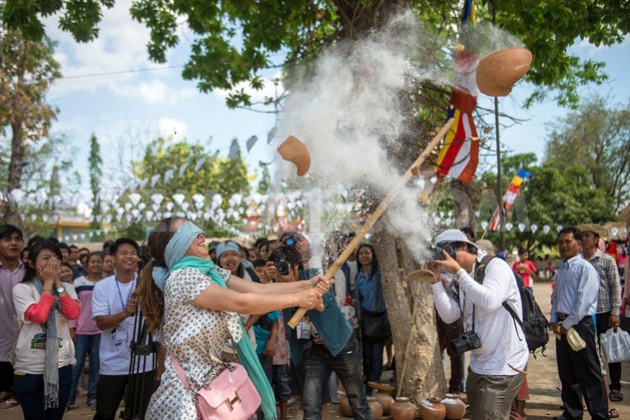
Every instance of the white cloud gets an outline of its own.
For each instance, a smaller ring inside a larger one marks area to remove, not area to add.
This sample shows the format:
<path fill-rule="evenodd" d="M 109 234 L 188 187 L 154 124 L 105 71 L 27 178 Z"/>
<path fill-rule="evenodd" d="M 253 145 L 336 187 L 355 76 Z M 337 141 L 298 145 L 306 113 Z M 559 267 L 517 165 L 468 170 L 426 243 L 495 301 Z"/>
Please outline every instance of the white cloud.
<path fill-rule="evenodd" d="M 149 73 L 102 74 L 160 67 L 160 65 L 149 60 L 146 46 L 149 40 L 149 30 L 142 24 L 131 19 L 129 9 L 133 0 L 118 0 L 113 8 L 103 10 L 103 18 L 99 25 L 99 37 L 93 41 L 86 43 L 77 43 L 70 33 L 58 29 L 59 15 L 45 19 L 46 29 L 51 38 L 60 42 L 54 55 L 62 67 L 63 76 L 68 78 L 58 80 L 50 91 L 50 98 L 57 99 L 73 92 L 95 92 L 99 89 L 105 89 L 119 96 L 137 98 L 149 104 L 167 103 L 174 104 L 197 93 L 195 89 L 190 88 L 178 90 L 163 81 L 175 74 L 179 77 L 180 68 L 160 70 Z M 101 75 L 92 77 L 74 77 L 72 76 Z"/>
<path fill-rule="evenodd" d="M 188 130 L 188 126 L 185 122 L 165 117 L 163 117 L 158 120 L 158 131 L 161 137 L 169 137 L 175 140 L 180 140 L 186 137 Z"/>

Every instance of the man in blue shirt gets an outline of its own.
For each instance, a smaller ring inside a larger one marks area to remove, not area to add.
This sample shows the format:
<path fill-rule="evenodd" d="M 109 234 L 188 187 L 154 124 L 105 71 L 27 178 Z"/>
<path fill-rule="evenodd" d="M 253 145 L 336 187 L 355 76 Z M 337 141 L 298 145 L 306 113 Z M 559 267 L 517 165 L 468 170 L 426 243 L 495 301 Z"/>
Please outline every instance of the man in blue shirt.
<path fill-rule="evenodd" d="M 589 413 L 593 419 L 609 419 L 606 392 L 595 342 L 595 333 L 594 316 L 596 312 L 600 281 L 597 272 L 590 263 L 583 259 L 580 253 L 582 234 L 576 227 L 566 227 L 560 231 L 558 241 L 559 251 L 563 261 L 556 274 L 556 284 L 552 297 L 551 325 L 556 335 L 556 351 L 558 370 L 562 385 L 562 397 L 564 409 L 563 415 L 553 418 L 557 420 L 570 419 L 581 419 L 583 415 L 582 399 L 586 402 Z M 567 334 L 571 328 L 585 341 L 585 348 L 579 351 L 574 351 L 569 344 Z"/>
<path fill-rule="evenodd" d="M 319 308 L 308 311 L 303 321 L 294 330 L 287 326 L 287 332 L 291 348 L 291 359 L 297 366 L 303 357 L 305 361 L 305 372 L 303 396 L 304 420 L 322 419 L 322 391 L 325 387 L 330 375 L 334 371 L 342 383 L 353 411 L 354 419 L 372 419 L 363 385 L 358 342 L 352 334 L 353 330 L 341 311 L 336 301 L 334 293 L 331 288 L 322 298 L 323 304 Z M 318 274 L 318 270 L 312 269 L 302 270 L 300 253 L 292 246 L 283 245 L 275 250 L 270 258 L 275 264 L 277 271 L 276 281 L 287 282 L 305 280 Z M 292 313 L 285 310 L 284 317 L 286 323 L 291 319 Z M 302 345 L 306 340 L 311 347 L 304 353 Z"/>

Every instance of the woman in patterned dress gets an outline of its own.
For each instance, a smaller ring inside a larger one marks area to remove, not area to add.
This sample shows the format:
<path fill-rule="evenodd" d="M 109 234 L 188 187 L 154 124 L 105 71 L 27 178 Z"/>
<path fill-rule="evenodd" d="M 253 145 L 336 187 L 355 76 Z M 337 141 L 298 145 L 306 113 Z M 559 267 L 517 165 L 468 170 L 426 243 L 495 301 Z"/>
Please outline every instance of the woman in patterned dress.
<path fill-rule="evenodd" d="M 232 275 L 226 270 L 213 266 L 208 257 L 204 233 L 192 223 L 183 219 L 174 217 L 164 220 L 155 227 L 149 236 L 148 247 L 153 260 L 143 270 L 141 276 L 141 287 L 138 292 L 142 311 L 152 332 L 161 330 L 161 342 L 167 354 L 172 354 L 182 367 L 192 392 L 185 389 L 167 356 L 160 386 L 153 395 L 146 414 L 146 419 L 170 419 L 193 420 L 197 419 L 195 395 L 199 389 L 209 386 L 212 381 L 222 370 L 222 366 L 214 362 L 213 358 L 221 359 L 221 348 L 231 339 L 240 346 L 249 345 L 249 340 L 240 341 L 244 334 L 237 313 L 259 314 L 290 307 L 318 308 L 322 305 L 321 296 L 329 287 L 328 281 L 321 276 L 309 281 L 291 283 L 263 284 L 246 281 Z M 276 419 L 275 404 L 269 385 L 256 380 L 256 373 L 247 369 L 263 400 L 262 407 L 267 419 Z M 193 262 L 212 268 L 208 271 L 189 266 L 181 268 L 184 261 Z M 248 369 L 246 358 L 239 350 L 240 362 Z"/>

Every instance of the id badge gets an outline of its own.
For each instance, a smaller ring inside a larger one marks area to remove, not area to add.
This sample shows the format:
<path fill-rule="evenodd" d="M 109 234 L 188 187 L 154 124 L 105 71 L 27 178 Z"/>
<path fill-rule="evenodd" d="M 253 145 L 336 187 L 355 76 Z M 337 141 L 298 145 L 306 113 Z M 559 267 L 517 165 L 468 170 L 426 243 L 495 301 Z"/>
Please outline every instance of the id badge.
<path fill-rule="evenodd" d="M 310 339 L 311 337 L 311 327 L 309 323 L 304 321 L 302 321 L 298 324 L 297 333 L 297 338 L 300 339 Z"/>

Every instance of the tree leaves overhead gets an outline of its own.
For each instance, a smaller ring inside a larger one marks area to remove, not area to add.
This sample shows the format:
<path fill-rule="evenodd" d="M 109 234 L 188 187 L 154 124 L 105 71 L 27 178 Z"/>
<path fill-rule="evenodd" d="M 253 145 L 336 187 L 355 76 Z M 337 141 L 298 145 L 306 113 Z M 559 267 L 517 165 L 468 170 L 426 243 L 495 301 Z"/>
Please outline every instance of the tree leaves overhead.
<path fill-rule="evenodd" d="M 587 175 L 584 181 L 603 191 L 606 195 L 614 200 L 614 209 L 618 210 L 630 200 L 630 145 L 630 104 L 615 104 L 600 96 L 593 96 L 584 101 L 576 111 L 571 112 L 560 121 L 552 126 L 546 149 L 546 160 L 561 171 L 565 171 L 572 165 L 577 165 L 584 169 Z"/>
<path fill-rule="evenodd" d="M 219 89 L 235 90 L 242 83 L 253 83 L 263 70 L 280 65 L 286 70 L 298 64 L 307 62 L 321 53 L 323 48 L 342 40 L 357 39 L 367 32 L 378 28 L 395 12 L 409 6 L 424 25 L 437 34 L 450 30 L 459 20 L 461 1 L 393 0 L 387 2 L 366 0 L 270 0 L 262 2 L 254 0 L 135 0 L 131 8 L 131 15 L 150 29 L 149 55 L 155 62 L 166 62 L 166 52 L 178 44 L 177 29 L 186 24 L 194 34 L 189 60 L 183 71 L 183 78 L 198 81 L 198 88 L 203 92 Z M 622 41 L 630 29 L 630 3 L 616 0 L 577 0 L 569 2 L 562 0 L 489 0 L 477 2 L 477 14 L 479 22 L 491 20 L 490 3 L 494 4 L 497 12 L 497 25 L 521 40 L 534 56 L 532 68 L 526 79 L 537 88 L 527 102 L 528 106 L 553 94 L 560 105 L 575 106 L 578 101 L 577 87 L 592 82 L 600 84 L 607 79 L 603 63 L 590 60 L 581 60 L 567 51 L 576 42 L 587 39 L 593 45 L 612 45 Z M 114 0 L 5 0 L 1 16 L 9 27 L 21 29 L 30 39 L 41 39 L 45 34 L 40 18 L 61 12 L 60 27 L 72 33 L 77 41 L 84 42 L 97 38 L 103 7 L 113 7 Z M 228 101 L 231 107 L 250 104 L 249 95 L 238 91 Z M 273 59 L 282 56 L 277 64 Z"/>
<path fill-rule="evenodd" d="M 530 228 L 523 233 L 515 227 L 506 233 L 506 245 L 508 250 L 520 247 L 535 249 L 542 245 L 554 247 L 557 243 L 556 227 L 589 223 L 603 224 L 616 219 L 613 197 L 608 196 L 604 191 L 594 186 L 587 171 L 583 167 L 569 165 L 563 170 L 558 169 L 552 162 L 545 161 L 538 165 L 535 154 L 517 154 L 502 160 L 505 169 L 503 181 L 504 189 L 509 183 L 511 178 L 520 167 L 532 173 L 528 181 L 523 184 L 521 192 L 506 221 L 514 224 L 525 223 L 528 227 L 536 223 L 540 229 L 534 234 Z M 496 186 L 496 174 L 489 172 L 482 175 L 484 185 Z M 486 238 L 495 243 L 499 242 L 499 232 L 488 232 Z M 542 230 L 543 225 L 549 225 L 552 229 L 546 235 Z"/>

